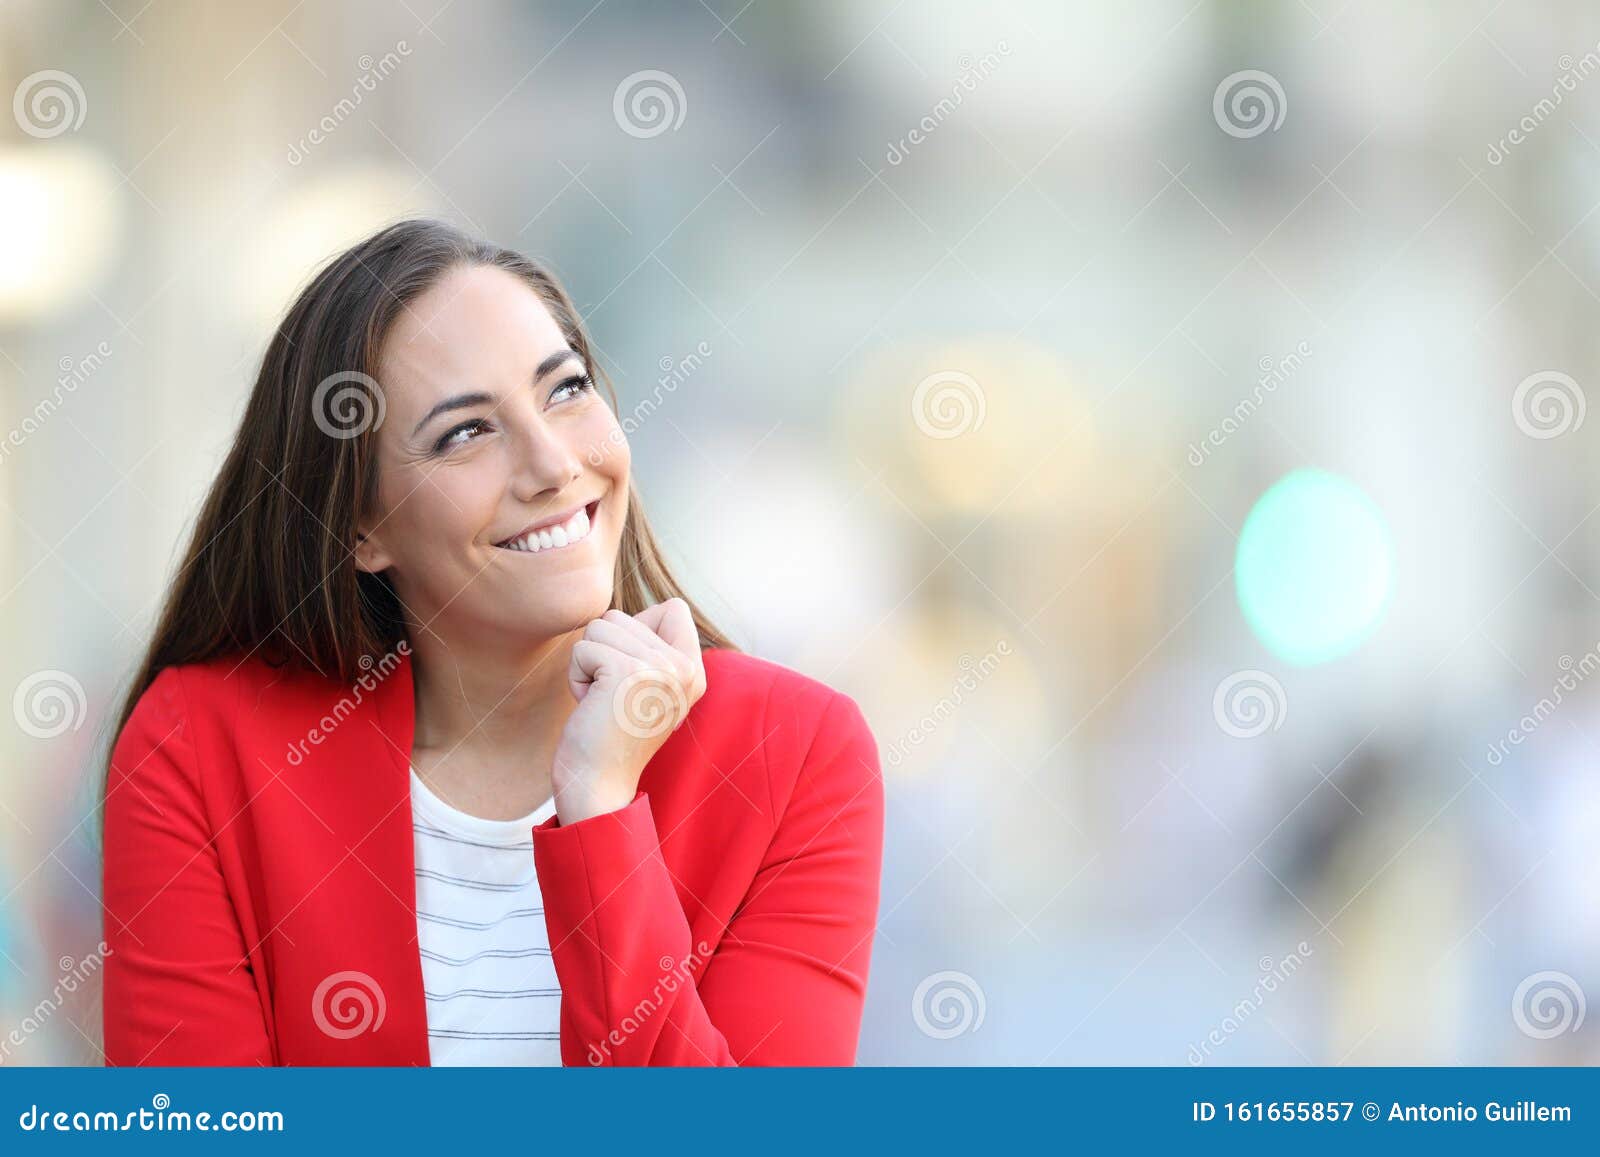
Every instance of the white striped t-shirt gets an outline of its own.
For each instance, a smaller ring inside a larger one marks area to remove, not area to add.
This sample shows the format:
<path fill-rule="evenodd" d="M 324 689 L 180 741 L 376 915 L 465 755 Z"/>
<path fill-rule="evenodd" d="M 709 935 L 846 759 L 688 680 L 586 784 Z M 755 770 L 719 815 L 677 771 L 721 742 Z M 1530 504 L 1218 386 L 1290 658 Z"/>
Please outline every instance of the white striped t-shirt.
<path fill-rule="evenodd" d="M 553 964 L 532 848 L 532 828 L 555 813 L 554 799 L 524 818 L 501 821 L 470 816 L 442 801 L 411 768 L 418 934 L 432 1066 L 560 1065 L 559 1038 L 560 989 Z"/>

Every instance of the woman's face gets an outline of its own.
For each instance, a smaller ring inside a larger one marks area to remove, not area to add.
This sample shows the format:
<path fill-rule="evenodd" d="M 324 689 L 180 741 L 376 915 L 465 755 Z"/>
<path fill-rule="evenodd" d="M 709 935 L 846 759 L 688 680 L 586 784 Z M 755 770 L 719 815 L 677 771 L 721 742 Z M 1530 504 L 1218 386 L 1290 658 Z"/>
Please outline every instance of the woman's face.
<path fill-rule="evenodd" d="M 441 636 L 548 638 L 580 627 L 608 610 L 628 499 L 629 451 L 615 417 L 539 296 L 517 276 L 494 266 L 456 268 L 411 304 L 394 324 L 381 349 L 378 375 L 386 410 L 377 434 L 380 479 L 378 508 L 361 520 L 357 562 L 364 571 L 385 572 L 412 616 Z"/>

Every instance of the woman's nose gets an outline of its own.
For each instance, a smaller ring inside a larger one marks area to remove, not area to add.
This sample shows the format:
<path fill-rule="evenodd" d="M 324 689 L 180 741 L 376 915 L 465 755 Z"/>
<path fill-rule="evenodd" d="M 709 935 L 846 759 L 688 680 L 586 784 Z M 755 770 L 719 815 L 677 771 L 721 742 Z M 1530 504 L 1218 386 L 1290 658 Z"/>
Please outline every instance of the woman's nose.
<path fill-rule="evenodd" d="M 518 459 L 517 478 L 527 492 L 519 497 L 530 500 L 544 490 L 560 490 L 581 474 L 581 464 L 577 455 L 555 429 L 537 417 L 528 422 L 515 442 Z"/>

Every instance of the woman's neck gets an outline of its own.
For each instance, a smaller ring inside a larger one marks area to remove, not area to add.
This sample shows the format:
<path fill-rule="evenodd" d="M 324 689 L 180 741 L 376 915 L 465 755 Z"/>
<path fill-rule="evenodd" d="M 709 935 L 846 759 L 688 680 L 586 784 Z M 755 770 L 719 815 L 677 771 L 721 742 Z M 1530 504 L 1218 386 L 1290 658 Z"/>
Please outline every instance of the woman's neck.
<path fill-rule="evenodd" d="M 551 761 L 562 730 L 576 704 L 567 681 L 572 645 L 583 635 L 580 629 L 525 647 L 454 646 L 427 629 L 411 634 L 415 718 L 412 758 L 425 778 L 470 812 L 472 803 L 513 812 L 531 797 L 535 806 L 548 797 Z"/>

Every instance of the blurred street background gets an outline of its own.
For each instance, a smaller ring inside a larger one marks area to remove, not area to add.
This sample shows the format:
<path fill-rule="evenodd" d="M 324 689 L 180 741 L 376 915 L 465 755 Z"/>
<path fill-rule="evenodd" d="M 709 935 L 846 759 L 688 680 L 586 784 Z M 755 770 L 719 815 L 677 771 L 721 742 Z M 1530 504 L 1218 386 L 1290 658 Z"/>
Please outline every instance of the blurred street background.
<path fill-rule="evenodd" d="M 1600 417 L 1585 419 L 1600 343 L 1600 10 L 1587 3 L 1139 0 L 1116 3 L 686 2 L 7 0 L 0 16 L 0 422 L 0 688 L 13 704 L 0 746 L 0 1064 L 99 1064 L 96 761 L 179 547 L 232 434 L 269 333 L 296 290 L 334 251 L 407 212 L 438 214 L 552 264 L 577 301 L 619 392 L 645 506 L 691 594 L 747 649 L 820 678 L 858 699 L 881 741 L 889 811 L 881 913 L 859 1056 L 863 1064 L 1552 1064 L 1600 1061 L 1600 702 Z"/>

